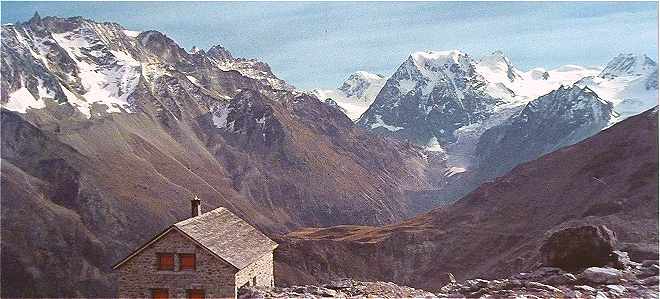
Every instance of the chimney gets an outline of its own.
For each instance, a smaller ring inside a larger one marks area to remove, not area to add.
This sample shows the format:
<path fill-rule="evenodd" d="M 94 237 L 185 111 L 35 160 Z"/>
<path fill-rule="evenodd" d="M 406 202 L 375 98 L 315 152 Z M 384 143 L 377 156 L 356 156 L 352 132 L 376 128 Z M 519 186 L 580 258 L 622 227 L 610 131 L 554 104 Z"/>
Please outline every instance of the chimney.
<path fill-rule="evenodd" d="M 192 214 L 191 212 L 191 217 L 195 217 L 201 215 L 201 202 L 199 198 L 195 195 L 194 199 L 191 200 L 191 208 Z"/>

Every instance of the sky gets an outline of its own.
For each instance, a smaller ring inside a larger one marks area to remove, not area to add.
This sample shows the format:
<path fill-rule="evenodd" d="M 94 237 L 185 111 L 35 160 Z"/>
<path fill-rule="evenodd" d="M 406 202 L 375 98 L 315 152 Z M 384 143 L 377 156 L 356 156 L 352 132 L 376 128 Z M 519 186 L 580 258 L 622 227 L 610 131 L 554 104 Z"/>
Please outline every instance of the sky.
<path fill-rule="evenodd" d="M 74 2 L 13 2 L 1 1 L 2 24 L 28 20 L 37 10 L 41 16 L 81 16 L 99 21 L 117 22 L 129 30 L 159 30 L 188 50 L 193 46 L 205 49 L 218 44 L 224 45 L 235 57 L 257 58 L 269 64 L 277 76 L 302 89 L 338 87 L 352 72 L 360 70 L 389 75 L 414 51 L 458 49 L 476 58 L 498 50 L 502 50 L 519 69 L 526 70 L 536 67 L 553 68 L 567 64 L 591 66 L 604 65 L 618 53 L 643 53 L 657 61 L 658 45 L 658 2 L 652 2 Z"/>

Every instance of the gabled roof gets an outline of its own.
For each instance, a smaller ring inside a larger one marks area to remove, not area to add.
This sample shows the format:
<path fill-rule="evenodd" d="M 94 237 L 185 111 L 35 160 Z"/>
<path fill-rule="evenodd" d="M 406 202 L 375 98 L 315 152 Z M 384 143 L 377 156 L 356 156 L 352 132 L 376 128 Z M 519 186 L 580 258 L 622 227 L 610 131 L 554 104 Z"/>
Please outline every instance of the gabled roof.
<path fill-rule="evenodd" d="M 224 208 L 221 207 L 198 216 L 173 224 L 179 229 L 208 249 L 237 268 L 241 269 L 249 265 L 265 254 L 274 250 L 278 245 L 254 227 Z"/>
<path fill-rule="evenodd" d="M 267 253 L 273 251 L 278 245 L 254 227 L 224 208 L 221 207 L 192 218 L 178 222 L 156 236 L 115 265 L 112 269 L 116 269 L 173 229 L 182 233 L 199 245 L 210 251 L 214 255 L 224 260 L 240 270 L 251 264 Z"/>

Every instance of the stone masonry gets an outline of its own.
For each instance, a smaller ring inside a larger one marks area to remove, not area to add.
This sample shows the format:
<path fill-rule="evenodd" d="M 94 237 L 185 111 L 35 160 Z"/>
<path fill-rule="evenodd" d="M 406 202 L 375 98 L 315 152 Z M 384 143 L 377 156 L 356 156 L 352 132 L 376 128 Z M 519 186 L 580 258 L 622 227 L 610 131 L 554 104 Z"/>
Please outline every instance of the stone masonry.
<path fill-rule="evenodd" d="M 169 290 L 169 296 L 173 298 L 186 298 L 186 289 L 203 289 L 207 298 L 235 298 L 235 275 L 238 269 L 213 255 L 207 250 L 198 246 L 184 235 L 173 229 L 164 236 L 129 260 L 119 268 L 119 290 L 118 297 L 123 298 L 151 298 L 151 288 L 165 288 Z M 156 253 L 196 253 L 196 271 L 178 271 L 178 257 L 175 256 L 175 271 L 157 271 L 158 258 Z"/>
<path fill-rule="evenodd" d="M 250 265 L 242 269 L 236 273 L 235 278 L 236 286 L 239 288 L 245 285 L 254 286 L 267 286 L 274 287 L 273 262 L 273 252 L 269 252 Z"/>

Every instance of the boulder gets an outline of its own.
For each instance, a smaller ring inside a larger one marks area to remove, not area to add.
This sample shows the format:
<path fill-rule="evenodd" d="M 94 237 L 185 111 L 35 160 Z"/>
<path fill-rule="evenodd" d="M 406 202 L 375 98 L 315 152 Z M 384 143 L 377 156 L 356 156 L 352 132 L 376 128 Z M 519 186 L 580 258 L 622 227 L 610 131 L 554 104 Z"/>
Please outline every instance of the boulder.
<path fill-rule="evenodd" d="M 616 238 L 614 233 L 606 227 L 602 225 L 586 225 L 582 226 L 567 228 L 555 232 L 545 239 L 540 250 L 543 265 L 553 267 L 558 267 L 567 271 L 575 271 L 590 267 L 599 266 L 603 266 L 615 261 L 612 253 L 616 244 Z"/>
<path fill-rule="evenodd" d="M 582 274 L 582 278 L 590 282 L 598 284 L 615 284 L 619 282 L 623 278 L 623 274 L 620 270 L 613 268 L 590 267 L 584 270 Z"/>

